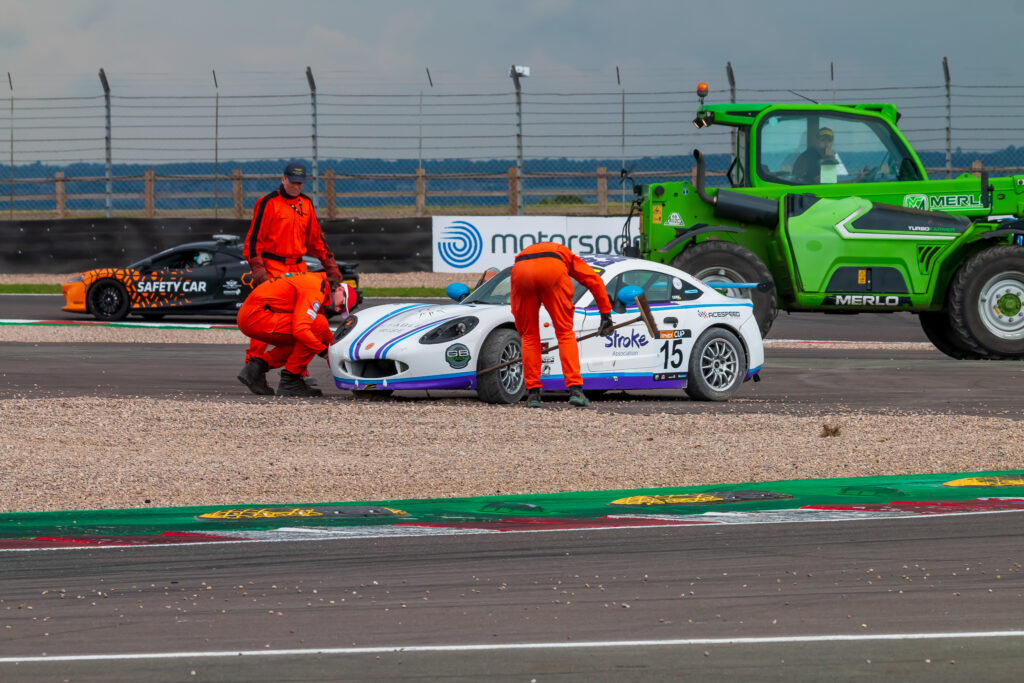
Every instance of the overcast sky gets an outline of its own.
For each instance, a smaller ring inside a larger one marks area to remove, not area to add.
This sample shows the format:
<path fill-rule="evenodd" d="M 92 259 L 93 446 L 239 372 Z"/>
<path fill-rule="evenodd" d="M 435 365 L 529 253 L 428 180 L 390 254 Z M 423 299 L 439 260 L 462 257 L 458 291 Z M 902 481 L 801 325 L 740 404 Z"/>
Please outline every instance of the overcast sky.
<path fill-rule="evenodd" d="M 508 92 L 512 87 L 507 71 L 512 63 L 530 65 L 533 75 L 523 86 L 537 92 L 576 92 L 598 90 L 690 89 L 697 80 L 707 80 L 714 89 L 726 90 L 725 63 L 732 62 L 739 89 L 829 87 L 832 62 L 837 87 L 941 85 L 943 57 L 948 56 L 954 84 L 1023 84 L 1024 71 L 1015 55 L 1024 29 L 1024 0 L 963 0 L 822 2 L 743 0 L 697 3 L 680 0 L 226 0 L 0 0 L 0 70 L 11 73 L 15 97 L 94 95 L 98 90 L 97 70 L 102 67 L 119 94 L 208 94 L 213 88 L 211 70 L 215 69 L 222 94 L 275 90 L 303 92 L 305 67 L 311 66 L 321 92 L 410 92 L 429 88 L 426 71 L 429 67 L 436 92 Z"/>

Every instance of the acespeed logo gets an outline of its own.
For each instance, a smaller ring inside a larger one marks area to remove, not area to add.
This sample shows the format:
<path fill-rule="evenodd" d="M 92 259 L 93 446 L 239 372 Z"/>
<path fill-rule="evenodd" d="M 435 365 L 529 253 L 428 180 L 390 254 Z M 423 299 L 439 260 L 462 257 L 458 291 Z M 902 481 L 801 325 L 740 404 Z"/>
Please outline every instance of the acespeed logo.
<path fill-rule="evenodd" d="M 445 263 L 454 268 L 464 268 L 473 264 L 480 258 L 483 248 L 483 240 L 479 231 L 474 225 L 466 221 L 455 221 L 443 229 L 437 245 L 438 252 Z"/>

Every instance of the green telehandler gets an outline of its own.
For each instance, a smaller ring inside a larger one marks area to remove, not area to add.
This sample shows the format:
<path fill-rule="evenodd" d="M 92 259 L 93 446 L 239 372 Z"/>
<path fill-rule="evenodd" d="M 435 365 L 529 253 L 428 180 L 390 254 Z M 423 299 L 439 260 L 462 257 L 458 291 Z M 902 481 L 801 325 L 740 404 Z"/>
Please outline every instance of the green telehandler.
<path fill-rule="evenodd" d="M 705 158 L 695 149 L 695 178 L 689 180 L 636 185 L 633 208 L 640 216 L 638 239 L 629 234 L 630 220 L 626 221 L 623 253 L 676 266 L 711 284 L 760 282 L 769 286 L 730 290 L 732 295 L 752 298 L 762 335 L 767 335 L 779 310 L 845 313 L 906 311 L 917 314 L 925 334 L 941 352 L 958 359 L 1024 359 L 1024 175 L 991 178 L 984 171 L 951 179 L 930 180 L 921 161 L 898 128 L 899 113 L 892 104 L 704 104 L 707 85 L 698 87 L 700 102 L 694 126 L 730 126 L 735 132 L 727 189 L 705 187 Z"/>

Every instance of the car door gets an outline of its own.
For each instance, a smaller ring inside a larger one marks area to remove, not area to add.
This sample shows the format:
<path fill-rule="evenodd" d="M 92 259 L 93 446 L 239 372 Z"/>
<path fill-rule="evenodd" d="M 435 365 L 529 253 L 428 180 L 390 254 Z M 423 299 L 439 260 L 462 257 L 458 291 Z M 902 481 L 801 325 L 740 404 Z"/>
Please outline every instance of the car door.
<path fill-rule="evenodd" d="M 217 301 L 216 295 L 219 291 L 223 277 L 223 269 L 214 263 L 214 253 L 212 249 L 189 248 L 176 251 L 154 258 L 150 270 L 139 284 L 141 294 L 144 287 L 149 296 L 145 306 L 151 308 L 197 308 L 208 307 Z"/>
<path fill-rule="evenodd" d="M 597 373 L 637 373 L 649 376 L 656 364 L 659 340 L 652 339 L 644 323 L 640 321 L 616 329 L 610 337 L 593 337 L 580 343 L 582 365 L 587 371 Z M 671 302 L 674 291 L 677 295 L 684 285 L 680 279 L 674 286 L 672 275 L 640 268 L 626 271 L 614 277 L 607 285 L 608 295 L 613 304 L 612 319 L 616 325 L 637 319 L 639 314 L 636 304 L 626 307 L 616 299 L 617 292 L 625 286 L 640 286 L 644 291 L 650 304 Z M 581 336 L 597 331 L 600 321 L 600 314 L 591 297 L 579 330 Z M 670 353 L 668 364 L 670 368 L 676 367 L 676 362 L 682 363 L 684 359 Z M 664 316 L 664 311 L 654 314 Z M 660 328 L 664 322 L 658 322 Z"/>

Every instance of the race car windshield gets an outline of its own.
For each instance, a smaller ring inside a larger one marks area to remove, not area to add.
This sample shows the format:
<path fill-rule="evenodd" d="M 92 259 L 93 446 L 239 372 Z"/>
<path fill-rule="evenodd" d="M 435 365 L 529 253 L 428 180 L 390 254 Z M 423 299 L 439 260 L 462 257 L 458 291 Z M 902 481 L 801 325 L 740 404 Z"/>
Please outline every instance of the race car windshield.
<path fill-rule="evenodd" d="M 467 304 L 471 303 L 501 305 L 510 305 L 510 285 L 511 266 L 495 275 L 467 296 L 461 303 Z M 582 295 L 589 290 L 574 280 L 573 303 L 577 303 Z M 599 276 L 604 272 L 602 268 L 593 268 Z"/>

